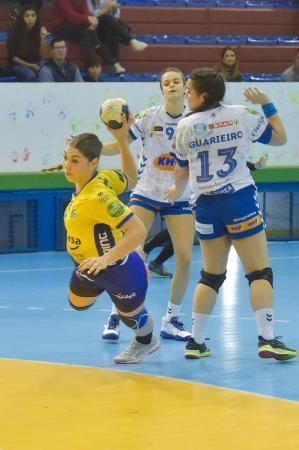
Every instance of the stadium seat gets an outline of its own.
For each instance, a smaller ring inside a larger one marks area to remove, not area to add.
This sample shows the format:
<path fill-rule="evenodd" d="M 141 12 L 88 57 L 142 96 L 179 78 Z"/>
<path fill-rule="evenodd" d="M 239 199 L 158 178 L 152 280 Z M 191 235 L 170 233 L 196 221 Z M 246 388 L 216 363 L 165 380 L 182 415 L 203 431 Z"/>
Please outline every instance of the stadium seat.
<path fill-rule="evenodd" d="M 296 5 L 293 0 L 276 0 L 275 3 L 275 8 L 295 8 L 299 6 L 299 4 Z"/>
<path fill-rule="evenodd" d="M 123 82 L 150 82 L 157 81 L 158 75 L 153 73 L 123 73 L 121 77 Z"/>
<path fill-rule="evenodd" d="M 16 82 L 18 81 L 17 78 L 18 77 L 12 76 L 0 76 L 0 82 Z"/>
<path fill-rule="evenodd" d="M 216 6 L 219 7 L 224 8 L 222 7 L 235 8 L 241 8 L 245 7 L 246 0 L 217 0 L 216 2 Z"/>
<path fill-rule="evenodd" d="M 247 42 L 248 44 L 259 45 L 276 45 L 278 42 L 278 37 L 276 36 L 250 36 L 249 38 L 248 36 Z"/>
<path fill-rule="evenodd" d="M 227 35 L 223 36 L 217 36 L 216 38 L 216 42 L 223 45 L 239 45 L 246 44 L 247 42 L 248 37 L 246 36 L 238 36 L 230 35 Z"/>
<path fill-rule="evenodd" d="M 150 34 L 145 34 L 147 35 L 136 35 L 134 36 L 136 39 L 146 43 L 151 44 L 154 42 L 154 36 Z"/>
<path fill-rule="evenodd" d="M 101 76 L 102 81 L 107 82 L 119 82 L 123 81 L 123 74 L 106 73 L 102 73 Z"/>
<path fill-rule="evenodd" d="M 157 35 L 153 36 L 153 43 L 162 44 L 171 44 L 182 45 L 186 44 L 187 40 L 187 37 L 184 35 Z"/>
<path fill-rule="evenodd" d="M 274 74 L 261 73 L 259 74 L 252 74 L 250 77 L 250 81 L 269 82 L 269 81 L 274 82 L 280 81 L 281 74 L 273 73 Z"/>
<path fill-rule="evenodd" d="M 157 0 L 157 6 L 162 7 L 185 7 L 186 5 L 186 0 Z"/>
<path fill-rule="evenodd" d="M 196 35 L 194 36 L 187 36 L 186 41 L 187 44 L 191 44 L 197 45 L 204 44 L 217 44 L 217 37 L 219 36 L 211 35 Z"/>
<path fill-rule="evenodd" d="M 245 5 L 248 8 L 261 8 L 270 9 L 275 8 L 275 0 L 274 1 L 268 0 L 246 0 Z"/>
<path fill-rule="evenodd" d="M 145 7 L 157 6 L 157 1 L 155 0 L 121 0 L 120 3 L 121 5 L 128 6 L 147 6 Z"/>
<path fill-rule="evenodd" d="M 196 8 L 212 8 L 216 6 L 216 0 L 186 0 L 186 5 L 187 7 Z"/>
<path fill-rule="evenodd" d="M 287 45 L 295 45 L 299 47 L 299 37 L 297 36 L 281 36 L 283 37 L 278 37 L 278 44 Z"/>
<path fill-rule="evenodd" d="M 7 39 L 7 33 L 5 32 L 0 32 L 0 41 L 6 41 Z"/>

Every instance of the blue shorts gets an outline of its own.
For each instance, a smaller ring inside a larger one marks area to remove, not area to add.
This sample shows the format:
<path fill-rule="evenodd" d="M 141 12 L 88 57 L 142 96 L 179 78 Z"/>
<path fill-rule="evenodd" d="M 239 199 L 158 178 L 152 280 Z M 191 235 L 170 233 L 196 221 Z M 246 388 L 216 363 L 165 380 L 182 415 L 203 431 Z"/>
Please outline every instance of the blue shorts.
<path fill-rule="evenodd" d="M 132 252 L 128 256 L 122 263 L 111 266 L 95 275 L 84 273 L 79 273 L 75 268 L 71 278 L 69 288 L 73 294 L 83 297 L 95 297 L 106 291 L 119 311 L 124 312 L 131 312 L 143 304 L 145 298 L 148 285 L 146 268 L 144 262 L 136 252 Z"/>
<path fill-rule="evenodd" d="M 230 194 L 208 195 L 201 195 L 198 199 L 195 206 L 196 228 L 197 235 L 203 240 L 214 239 L 228 234 L 233 239 L 241 239 L 258 233 L 263 230 L 265 226 L 258 202 L 256 188 L 253 184 Z"/>
<path fill-rule="evenodd" d="M 192 207 L 188 201 L 179 201 L 172 204 L 165 202 L 161 202 L 155 201 L 141 195 L 133 194 L 130 199 L 128 205 L 137 205 L 149 210 L 155 213 L 155 214 L 159 213 L 161 217 L 169 215 L 179 215 L 192 214 Z"/>

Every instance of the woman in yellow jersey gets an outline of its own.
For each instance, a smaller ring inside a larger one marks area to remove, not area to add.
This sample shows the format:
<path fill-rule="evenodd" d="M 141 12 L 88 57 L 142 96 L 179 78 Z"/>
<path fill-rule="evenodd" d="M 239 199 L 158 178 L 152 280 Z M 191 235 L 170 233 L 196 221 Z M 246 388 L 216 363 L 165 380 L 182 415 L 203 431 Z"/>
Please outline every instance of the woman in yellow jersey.
<path fill-rule="evenodd" d="M 69 300 L 72 307 L 78 310 L 83 310 L 94 304 L 99 294 L 106 291 L 116 307 L 121 319 L 135 334 L 133 340 L 123 352 L 115 358 L 115 362 L 124 364 L 141 362 L 144 356 L 158 349 L 159 341 L 153 334 L 153 320 L 151 314 L 146 310 L 144 303 L 147 287 L 147 275 L 144 263 L 134 249 L 144 241 L 146 234 L 145 227 L 132 211 L 119 200 L 117 196 L 135 184 L 137 175 L 135 164 L 127 143 L 128 123 L 118 130 L 110 130 L 119 143 L 123 171 L 105 170 L 98 170 L 98 166 L 102 145 L 97 136 L 88 132 L 71 138 L 65 150 L 63 167 L 66 178 L 75 185 L 75 191 L 65 213 L 65 224 L 67 231 L 67 250 L 75 264 L 69 287 Z"/>

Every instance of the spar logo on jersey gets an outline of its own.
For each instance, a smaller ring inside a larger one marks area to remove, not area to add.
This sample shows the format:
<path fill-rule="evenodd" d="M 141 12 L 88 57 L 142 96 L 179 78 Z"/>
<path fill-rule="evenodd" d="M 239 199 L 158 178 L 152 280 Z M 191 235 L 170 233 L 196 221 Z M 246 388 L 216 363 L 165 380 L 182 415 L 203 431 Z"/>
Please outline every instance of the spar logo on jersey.
<path fill-rule="evenodd" d="M 173 157 L 168 153 L 166 154 L 162 154 L 157 157 L 154 161 L 154 165 L 157 169 L 165 171 L 173 171 L 175 167 L 176 163 L 175 158 Z"/>
<path fill-rule="evenodd" d="M 223 121 L 215 123 L 209 124 L 208 127 L 210 129 L 216 129 L 220 128 L 234 125 L 234 121 L 232 120 L 225 120 L 227 121 Z"/>

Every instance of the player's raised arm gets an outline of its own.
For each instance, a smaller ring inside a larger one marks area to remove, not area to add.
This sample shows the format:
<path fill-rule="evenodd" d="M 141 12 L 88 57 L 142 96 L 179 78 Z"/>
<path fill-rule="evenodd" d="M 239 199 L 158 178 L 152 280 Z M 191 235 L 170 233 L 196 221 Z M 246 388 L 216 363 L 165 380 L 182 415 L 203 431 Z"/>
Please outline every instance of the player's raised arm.
<path fill-rule="evenodd" d="M 137 170 L 135 161 L 130 150 L 127 138 L 129 129 L 134 119 L 132 115 L 129 115 L 128 121 L 124 115 L 123 123 L 121 128 L 114 129 L 107 126 L 108 131 L 115 137 L 119 149 L 121 160 L 121 169 L 127 177 L 128 181 L 128 189 L 132 188 L 136 185 L 137 179 Z"/>
<path fill-rule="evenodd" d="M 253 104 L 260 104 L 262 108 L 268 123 L 272 128 L 272 134 L 271 139 L 267 144 L 274 146 L 278 146 L 286 144 L 287 140 L 287 136 L 282 122 L 279 116 L 276 108 L 266 93 L 256 88 L 247 88 L 244 93 L 246 99 Z"/>

